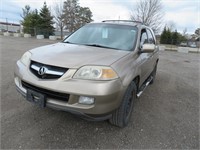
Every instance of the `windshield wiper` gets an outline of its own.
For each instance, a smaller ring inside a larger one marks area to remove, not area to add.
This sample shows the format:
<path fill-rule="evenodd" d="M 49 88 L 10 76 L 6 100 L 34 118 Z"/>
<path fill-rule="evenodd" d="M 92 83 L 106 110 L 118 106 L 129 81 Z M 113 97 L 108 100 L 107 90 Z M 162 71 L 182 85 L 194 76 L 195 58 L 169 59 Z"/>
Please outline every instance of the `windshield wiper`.
<path fill-rule="evenodd" d="M 67 41 L 63 41 L 63 43 L 74 44 L 74 43 Z"/>
<path fill-rule="evenodd" d="M 97 44 L 83 44 L 87 46 L 92 46 L 96 47 L 105 48 L 113 49 L 117 49 L 118 48 L 114 48 L 110 47 Z"/>

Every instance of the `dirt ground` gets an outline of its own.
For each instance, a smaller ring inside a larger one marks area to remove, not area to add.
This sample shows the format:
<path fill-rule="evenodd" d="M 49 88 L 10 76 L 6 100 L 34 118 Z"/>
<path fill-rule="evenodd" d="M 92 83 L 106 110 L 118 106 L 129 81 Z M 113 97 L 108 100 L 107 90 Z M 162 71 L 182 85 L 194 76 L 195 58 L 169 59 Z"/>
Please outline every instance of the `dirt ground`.
<path fill-rule="evenodd" d="M 107 121 L 99 122 L 88 122 L 65 112 L 53 110 L 48 108 L 42 109 L 28 102 L 16 91 L 14 83 L 14 69 L 15 63 L 21 56 L 24 52 L 32 48 L 57 42 L 57 41 L 30 39 L 24 38 L 6 37 L 0 36 L 1 62 L 1 125 L 1 149 L 63 149 L 67 148 L 90 149 L 147 149 L 199 149 L 199 119 L 200 71 L 200 54 L 191 53 L 187 54 L 175 52 L 164 51 L 160 52 L 160 59 L 155 83 L 147 88 L 144 93 L 137 101 L 135 105 L 131 120 L 128 126 L 123 129 L 110 125 Z"/>

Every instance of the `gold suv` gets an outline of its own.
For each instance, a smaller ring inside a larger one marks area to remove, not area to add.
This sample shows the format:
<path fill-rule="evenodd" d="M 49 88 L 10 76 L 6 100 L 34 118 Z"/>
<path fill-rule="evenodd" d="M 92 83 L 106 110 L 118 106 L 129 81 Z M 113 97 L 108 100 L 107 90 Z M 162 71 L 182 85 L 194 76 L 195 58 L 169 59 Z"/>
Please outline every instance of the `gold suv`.
<path fill-rule="evenodd" d="M 158 62 L 158 49 L 156 45 L 156 40 L 153 32 L 150 28 L 139 22 L 120 20 L 109 20 L 99 23 L 90 23 L 82 27 L 64 39 L 62 42 L 33 49 L 26 52 L 16 64 L 15 71 L 15 83 L 18 91 L 29 101 L 41 107 L 50 107 L 55 109 L 62 110 L 81 116 L 86 119 L 91 120 L 108 120 L 116 126 L 123 127 L 127 125 L 133 109 L 134 100 L 139 97 L 147 86 L 154 81 Z"/>

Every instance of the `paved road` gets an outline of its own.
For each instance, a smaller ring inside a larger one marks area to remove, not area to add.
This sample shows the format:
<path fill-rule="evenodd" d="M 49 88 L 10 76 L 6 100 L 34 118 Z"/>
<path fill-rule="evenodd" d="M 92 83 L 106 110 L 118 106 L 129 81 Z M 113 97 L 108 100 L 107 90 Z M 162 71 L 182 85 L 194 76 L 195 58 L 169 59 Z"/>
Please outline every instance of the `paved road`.
<path fill-rule="evenodd" d="M 125 129 L 120 129 L 111 125 L 107 122 L 90 122 L 83 120 L 65 112 L 48 109 L 42 109 L 28 102 L 16 92 L 13 77 L 14 64 L 26 50 L 39 46 L 53 43 L 52 41 L 9 37 L 4 37 L 0 36 L 1 60 L 1 145 L 1 149 L 39 149 L 62 149 L 67 148 L 118 149 L 143 149 L 147 148 L 156 149 L 172 148 L 191 149 L 199 149 L 199 84 L 200 78 L 199 74 L 200 54 L 186 54 L 174 52 L 160 52 L 160 61 L 158 67 L 157 78 L 155 84 L 151 85 L 137 101 L 133 113 L 130 124 Z"/>

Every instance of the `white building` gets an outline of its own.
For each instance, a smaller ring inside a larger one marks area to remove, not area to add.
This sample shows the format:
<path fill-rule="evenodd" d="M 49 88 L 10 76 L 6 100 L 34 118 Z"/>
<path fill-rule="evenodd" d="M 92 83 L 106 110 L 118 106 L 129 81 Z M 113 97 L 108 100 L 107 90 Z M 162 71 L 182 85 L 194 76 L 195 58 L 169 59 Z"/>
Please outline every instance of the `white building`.
<path fill-rule="evenodd" d="M 12 23 L 0 22 L 0 31 L 7 32 L 5 31 L 12 32 L 21 32 L 21 28 L 22 29 L 20 25 L 21 24 Z"/>

